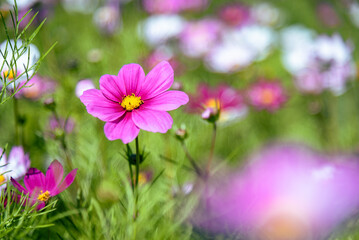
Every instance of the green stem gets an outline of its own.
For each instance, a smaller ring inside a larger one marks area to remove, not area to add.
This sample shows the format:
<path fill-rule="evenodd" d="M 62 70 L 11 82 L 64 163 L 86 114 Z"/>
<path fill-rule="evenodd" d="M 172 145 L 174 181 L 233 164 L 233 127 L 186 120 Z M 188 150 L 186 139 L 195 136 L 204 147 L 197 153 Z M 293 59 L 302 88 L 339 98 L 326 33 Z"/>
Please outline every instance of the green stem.
<path fill-rule="evenodd" d="M 129 166 L 130 178 L 132 191 L 134 194 L 134 189 L 135 191 L 134 186 L 133 171 L 132 168 L 131 163 L 132 162 L 128 161 Z"/>
<path fill-rule="evenodd" d="M 190 154 L 184 142 L 185 141 L 181 141 L 181 144 L 186 156 L 190 162 L 195 171 L 198 176 L 202 176 L 202 174 L 201 170 L 198 166 L 193 158 Z"/>
<path fill-rule="evenodd" d="M 135 181 L 136 185 L 135 184 L 136 188 L 138 187 L 139 179 L 139 171 L 140 159 L 140 155 L 139 146 L 138 135 L 135 140 L 136 148 L 136 183 Z"/>
<path fill-rule="evenodd" d="M 19 142 L 20 144 L 19 139 L 20 139 L 19 136 L 19 125 L 18 127 L 19 122 L 19 118 L 18 101 L 17 99 L 14 95 L 13 100 L 14 116 L 15 132 L 15 142 L 18 146 Z"/>
<path fill-rule="evenodd" d="M 214 152 L 215 145 L 217 132 L 217 126 L 215 121 L 213 124 L 213 126 L 212 137 L 210 153 L 206 168 L 206 173 L 208 177 L 210 170 L 210 168 L 212 163 Z"/>

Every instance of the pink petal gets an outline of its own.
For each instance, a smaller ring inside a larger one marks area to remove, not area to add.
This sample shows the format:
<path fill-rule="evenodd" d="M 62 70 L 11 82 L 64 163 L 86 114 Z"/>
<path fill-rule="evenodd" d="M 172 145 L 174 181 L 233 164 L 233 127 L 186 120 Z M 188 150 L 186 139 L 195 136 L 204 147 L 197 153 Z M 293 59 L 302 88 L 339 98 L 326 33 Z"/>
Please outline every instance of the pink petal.
<path fill-rule="evenodd" d="M 144 80 L 142 84 L 142 89 L 139 95 L 141 96 L 142 100 L 144 100 L 152 98 L 156 96 L 169 89 L 171 86 L 174 80 L 174 74 L 173 70 L 171 66 L 168 62 L 164 61 L 162 61 L 162 62 L 156 65 L 149 73 Z"/>
<path fill-rule="evenodd" d="M 54 196 L 60 193 L 70 186 L 74 180 L 76 176 L 77 172 L 77 169 L 74 169 L 67 175 L 63 181 L 57 188 L 54 192 L 50 192 L 51 196 Z"/>
<path fill-rule="evenodd" d="M 118 74 L 119 80 L 119 82 L 123 82 L 126 89 L 126 94 L 130 96 L 133 92 L 137 97 L 138 94 L 141 90 L 142 83 L 145 78 L 145 74 L 141 66 L 137 64 L 128 64 L 123 66 L 120 70 Z"/>
<path fill-rule="evenodd" d="M 55 160 L 50 164 L 50 165 L 46 173 L 45 180 L 46 184 L 45 185 L 45 189 L 51 192 L 52 192 L 52 190 L 58 186 L 62 180 L 63 176 L 63 167 L 59 161 Z"/>
<path fill-rule="evenodd" d="M 104 96 L 109 99 L 115 102 L 120 102 L 122 101 L 122 97 L 126 95 L 126 89 L 123 80 L 117 76 L 111 75 L 103 75 L 100 79 L 100 88 Z"/>
<path fill-rule="evenodd" d="M 176 109 L 182 105 L 186 104 L 189 100 L 189 98 L 187 94 L 183 92 L 179 91 L 167 91 L 165 92 L 160 94 L 153 98 L 146 100 L 142 106 L 141 107 L 148 109 L 156 110 L 161 111 L 168 111 Z"/>
<path fill-rule="evenodd" d="M 91 89 L 84 92 L 80 99 L 85 106 L 86 106 L 88 113 L 98 118 L 103 121 L 114 121 L 120 118 L 125 112 L 125 111 L 121 106 L 119 102 L 114 102 L 108 99 L 102 94 L 100 90 L 95 89 Z"/>
<path fill-rule="evenodd" d="M 136 125 L 139 128 L 147 131 L 164 133 L 168 131 L 167 130 L 171 128 L 173 121 L 171 115 L 164 111 L 159 111 L 142 108 L 143 109 L 135 110 L 132 113 L 132 117 L 133 121 Z"/>
<path fill-rule="evenodd" d="M 34 191 L 33 190 L 37 188 L 42 189 L 44 189 L 45 185 L 45 177 L 43 173 L 39 170 L 35 168 L 30 168 L 28 172 L 26 174 L 24 178 L 24 182 L 25 186 L 30 193 Z"/>
<path fill-rule="evenodd" d="M 113 140 L 120 139 L 122 140 L 124 144 L 126 144 L 132 141 L 137 137 L 140 130 L 134 123 L 132 119 L 132 112 L 127 112 L 122 118 L 115 122 L 108 122 L 105 124 L 104 131 L 106 136 L 109 140 Z"/>
<path fill-rule="evenodd" d="M 28 192 L 23 186 L 18 183 L 15 179 L 11 178 L 11 183 L 12 181 L 13 186 L 21 192 L 25 194 L 29 193 Z"/>

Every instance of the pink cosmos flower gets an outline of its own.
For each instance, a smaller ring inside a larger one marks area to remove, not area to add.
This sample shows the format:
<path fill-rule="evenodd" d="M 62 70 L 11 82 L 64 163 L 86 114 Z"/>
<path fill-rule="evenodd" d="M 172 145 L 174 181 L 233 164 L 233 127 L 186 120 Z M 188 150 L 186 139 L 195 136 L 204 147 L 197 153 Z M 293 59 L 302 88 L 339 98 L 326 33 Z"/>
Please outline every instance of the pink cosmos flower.
<path fill-rule="evenodd" d="M 205 8 L 207 6 L 208 2 L 207 0 L 143 0 L 143 5 L 145 10 L 149 13 L 155 14 L 172 13 L 178 13 L 182 11 L 192 10 L 195 11 L 201 10 Z"/>
<path fill-rule="evenodd" d="M 266 110 L 272 112 L 277 110 L 287 101 L 287 97 L 285 93 L 284 89 L 279 81 L 270 81 L 260 80 L 252 85 L 249 89 L 247 93 L 251 105 L 252 105 L 259 110 Z"/>
<path fill-rule="evenodd" d="M 146 69 L 151 69 L 155 67 L 158 64 L 163 61 L 165 61 L 169 62 L 174 71 L 175 75 L 180 75 L 184 72 L 185 68 L 183 64 L 174 55 L 171 50 L 165 47 L 159 47 L 153 51 L 147 56 L 143 59 L 144 67 Z"/>
<path fill-rule="evenodd" d="M 193 96 L 189 104 L 189 111 L 194 112 L 201 112 L 203 119 L 211 120 L 209 119 L 213 117 L 218 119 L 222 123 L 241 118 L 247 113 L 247 107 L 244 103 L 244 99 L 240 93 L 234 89 L 228 86 L 223 85 L 212 89 L 206 85 L 200 85 L 197 90 L 198 94 L 197 96 Z"/>
<path fill-rule="evenodd" d="M 311 239 L 320 240 L 329 239 L 330 234 L 340 225 L 359 212 L 359 192 L 357 186 L 359 179 L 359 165 L 357 157 L 344 155 L 330 156 L 318 153 L 306 147 L 295 144 L 272 146 L 260 152 L 251 158 L 249 164 L 241 171 L 233 174 L 219 185 L 213 187 L 213 192 L 203 199 L 206 203 L 205 212 L 197 213 L 196 225 L 214 232 L 238 233 L 245 239 L 265 240 L 269 239 L 282 240 L 298 240 Z"/>
<path fill-rule="evenodd" d="M 84 92 L 80 99 L 86 107 L 88 112 L 95 117 L 107 122 L 104 128 L 105 135 L 110 140 L 120 139 L 126 144 L 132 141 L 138 136 L 140 129 L 148 131 L 164 133 L 171 128 L 173 121 L 170 115 L 166 111 L 174 110 L 188 102 L 188 96 L 184 92 L 178 91 L 167 91 L 171 86 L 174 80 L 173 70 L 168 62 L 163 61 L 150 71 L 146 76 L 141 66 L 137 64 L 129 64 L 122 67 L 117 75 L 105 75 L 100 78 L 100 90 L 94 89 L 88 90 Z"/>
<path fill-rule="evenodd" d="M 219 41 L 221 29 L 222 29 L 222 25 L 220 21 L 213 19 L 204 19 L 194 22 L 187 22 L 182 32 L 179 37 L 180 45 L 182 51 L 186 56 L 194 58 L 202 57 L 208 53 Z"/>
<path fill-rule="evenodd" d="M 26 86 L 21 89 L 16 95 L 16 97 L 18 97 L 22 96 L 28 99 L 35 100 L 39 99 L 40 98 L 44 95 L 46 94 L 50 94 L 54 92 L 56 86 L 56 82 L 52 81 L 45 77 L 42 77 L 38 75 L 34 75 L 27 83 L 25 82 L 21 83 L 19 87 L 20 87 L 26 83 Z"/>
<path fill-rule="evenodd" d="M 219 15 L 220 19 L 230 26 L 239 27 L 249 23 L 251 19 L 250 9 L 246 6 L 236 3 L 234 4 L 230 4 L 225 6 L 219 11 Z"/>
<path fill-rule="evenodd" d="M 64 133 L 68 134 L 72 132 L 74 130 L 75 124 L 74 120 L 71 118 L 66 118 L 68 119 L 61 118 L 57 119 L 53 114 L 49 119 L 49 124 L 48 128 L 49 130 L 49 134 L 51 137 L 55 137 L 63 134 Z"/>
<path fill-rule="evenodd" d="M 19 179 L 23 177 L 26 173 L 30 166 L 30 162 L 29 155 L 25 153 L 22 147 L 20 146 L 14 146 L 11 150 L 8 159 L 5 153 L 0 158 L 0 190 L 6 187 L 6 183 L 10 178 Z M 0 157 L 4 150 L 0 148 Z"/>
<path fill-rule="evenodd" d="M 63 180 L 63 166 L 56 160 L 50 164 L 45 176 L 40 170 L 31 167 L 25 176 L 24 181 L 25 187 L 19 184 L 15 179 L 11 178 L 11 180 L 15 188 L 19 190 L 23 194 L 28 195 L 30 204 L 39 203 L 38 209 L 45 207 L 47 201 L 52 197 L 57 195 L 66 189 L 71 185 L 75 178 L 77 171 L 77 169 L 72 170 Z"/>

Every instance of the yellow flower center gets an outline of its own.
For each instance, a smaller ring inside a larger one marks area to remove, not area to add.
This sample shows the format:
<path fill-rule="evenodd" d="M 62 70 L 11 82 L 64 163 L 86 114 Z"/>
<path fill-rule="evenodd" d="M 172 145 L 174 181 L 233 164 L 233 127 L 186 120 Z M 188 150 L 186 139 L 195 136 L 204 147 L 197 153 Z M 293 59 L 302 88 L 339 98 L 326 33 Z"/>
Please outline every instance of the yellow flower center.
<path fill-rule="evenodd" d="M 124 109 L 128 111 L 132 111 L 132 110 L 137 108 L 144 103 L 141 99 L 141 97 L 137 97 L 134 93 L 131 95 L 125 96 L 120 104 Z"/>
<path fill-rule="evenodd" d="M 0 185 L 4 183 L 6 180 L 6 179 L 4 175 L 0 175 Z"/>
<path fill-rule="evenodd" d="M 46 202 L 50 197 L 50 192 L 48 191 L 42 192 L 44 191 L 40 191 L 40 193 L 37 199 L 40 201 Z"/>
<path fill-rule="evenodd" d="M 267 89 L 265 91 L 264 89 L 262 93 L 261 94 L 261 100 L 263 104 L 271 104 L 274 100 L 274 95 L 272 91 Z"/>
<path fill-rule="evenodd" d="M 15 72 L 12 68 L 11 70 L 6 70 L 3 72 L 3 76 L 6 78 L 11 80 L 15 78 Z"/>
<path fill-rule="evenodd" d="M 208 108 L 216 109 L 220 109 L 220 103 L 219 99 L 213 98 L 208 99 L 205 103 L 205 107 Z"/>

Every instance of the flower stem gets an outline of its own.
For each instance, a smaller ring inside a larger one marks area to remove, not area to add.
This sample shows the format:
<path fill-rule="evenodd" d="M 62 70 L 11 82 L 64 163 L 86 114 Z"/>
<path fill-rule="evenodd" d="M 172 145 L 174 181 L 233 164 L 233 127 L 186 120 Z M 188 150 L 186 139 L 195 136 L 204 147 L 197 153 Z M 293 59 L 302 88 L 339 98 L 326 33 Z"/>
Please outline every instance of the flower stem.
<path fill-rule="evenodd" d="M 138 135 L 135 140 L 136 148 L 136 174 L 135 185 L 137 189 L 139 182 L 139 171 L 140 159 L 140 155 L 139 146 Z"/>
<path fill-rule="evenodd" d="M 134 194 L 134 189 L 135 191 L 134 186 L 133 171 L 132 168 L 131 163 L 132 162 L 128 161 L 129 166 L 130 178 L 132 191 Z"/>
<path fill-rule="evenodd" d="M 198 166 L 193 158 L 190 154 L 184 142 L 185 141 L 181 141 L 181 144 L 184 150 L 186 156 L 190 162 L 190 163 L 194 169 L 196 173 L 198 176 L 202 176 L 202 174 L 201 170 Z"/>
<path fill-rule="evenodd" d="M 211 166 L 214 153 L 215 144 L 216 140 L 217 130 L 217 126 L 215 121 L 213 124 L 213 126 L 212 137 L 210 153 L 206 168 L 206 174 L 208 177 L 210 170 L 210 168 Z"/>
<path fill-rule="evenodd" d="M 13 100 L 14 116 L 15 132 L 15 142 L 17 145 L 20 144 L 19 139 L 20 139 L 19 136 L 19 114 L 18 105 L 18 101 L 16 97 L 14 97 Z"/>

